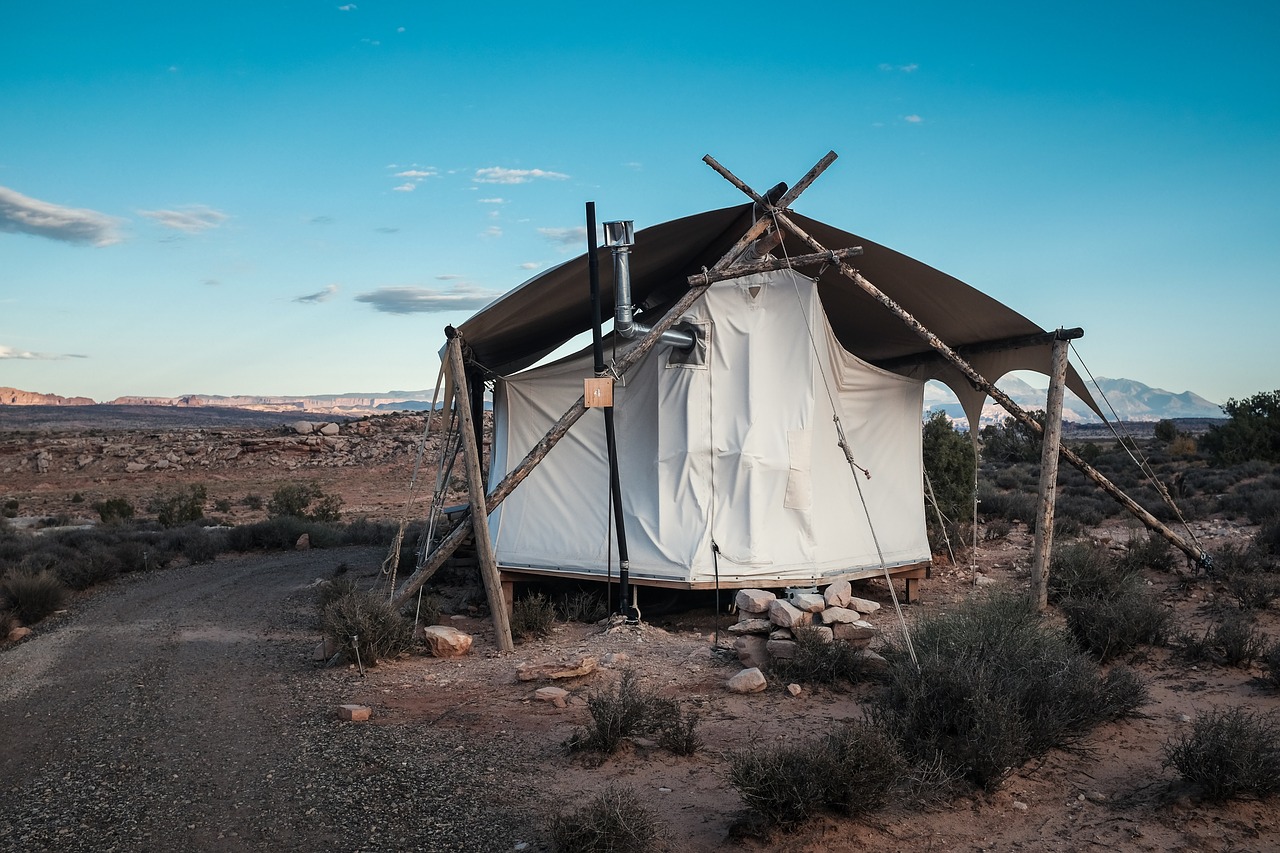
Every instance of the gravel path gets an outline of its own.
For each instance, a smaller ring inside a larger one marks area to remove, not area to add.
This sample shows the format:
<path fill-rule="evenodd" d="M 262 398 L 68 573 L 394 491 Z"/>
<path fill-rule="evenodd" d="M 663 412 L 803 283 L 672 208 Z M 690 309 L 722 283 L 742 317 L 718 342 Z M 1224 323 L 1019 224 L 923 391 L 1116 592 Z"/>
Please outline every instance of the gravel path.
<path fill-rule="evenodd" d="M 514 736 L 469 737 L 463 730 L 418 726 L 341 723 L 335 716 L 348 682 L 315 668 L 308 656 L 317 639 L 310 582 L 344 560 L 354 566 L 377 565 L 380 549 L 345 549 L 227 560 L 131 578 L 73 607 L 32 639 L 0 655 L 0 849 L 32 851 L 374 850 L 483 851 L 535 849 L 538 796 L 533 772 Z"/>

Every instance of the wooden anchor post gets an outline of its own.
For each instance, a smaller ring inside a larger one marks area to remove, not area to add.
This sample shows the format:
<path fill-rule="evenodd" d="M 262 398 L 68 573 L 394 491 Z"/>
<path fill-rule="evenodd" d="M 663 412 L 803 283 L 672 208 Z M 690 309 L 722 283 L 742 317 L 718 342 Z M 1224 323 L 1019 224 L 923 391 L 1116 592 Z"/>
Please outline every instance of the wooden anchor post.
<path fill-rule="evenodd" d="M 1046 407 L 1046 417 L 1043 437 L 1038 502 L 1038 511 L 1033 550 L 1031 576 L 1033 600 L 1037 609 L 1043 611 L 1047 606 L 1049 572 L 1053 541 L 1053 529 L 1059 454 L 1061 447 L 1062 415 L 1065 379 L 1067 370 L 1069 339 L 1061 328 L 1052 343 L 1051 370 Z"/>
<path fill-rule="evenodd" d="M 455 398 L 458 402 L 459 423 L 477 553 L 481 576 L 485 587 L 499 651 L 506 652 L 514 650 L 508 611 L 489 533 L 485 488 L 475 422 L 471 410 L 471 398 L 460 338 L 455 331 L 449 340 L 447 357 L 456 389 Z"/>

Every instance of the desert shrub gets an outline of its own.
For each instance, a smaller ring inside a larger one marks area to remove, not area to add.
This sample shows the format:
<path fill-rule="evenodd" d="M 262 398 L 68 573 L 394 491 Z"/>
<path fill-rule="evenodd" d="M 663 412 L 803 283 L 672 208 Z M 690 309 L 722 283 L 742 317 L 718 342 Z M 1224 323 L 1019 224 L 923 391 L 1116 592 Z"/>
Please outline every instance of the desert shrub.
<path fill-rule="evenodd" d="M 793 629 L 795 645 L 794 654 L 791 658 L 774 658 L 770 664 L 770 671 L 779 679 L 798 682 L 830 684 L 840 682 L 858 683 L 867 679 L 868 673 L 866 664 L 858 649 L 843 640 L 827 641 L 817 629 L 808 625 Z"/>
<path fill-rule="evenodd" d="M 318 584 L 316 588 L 316 606 L 323 625 L 324 615 L 329 605 L 341 598 L 359 593 L 358 585 L 354 578 L 343 576 L 338 576 Z"/>
<path fill-rule="evenodd" d="M 203 507 L 207 497 L 207 491 L 204 485 L 188 485 L 159 491 L 149 500 L 148 511 L 155 514 L 159 523 L 166 528 L 174 527 L 198 521 L 203 518 Z"/>
<path fill-rule="evenodd" d="M 4 643 L 15 628 L 19 627 L 19 622 L 16 616 L 10 611 L 6 609 L 0 609 L 0 643 Z"/>
<path fill-rule="evenodd" d="M 131 520 L 134 515 L 134 508 L 128 500 L 123 498 L 110 498 L 94 503 L 92 506 L 104 524 L 122 523 Z"/>
<path fill-rule="evenodd" d="M 1175 768 L 1185 781 L 1197 787 L 1206 800 L 1219 802 L 1245 795 L 1264 797 L 1280 791 L 1280 723 L 1275 716 L 1238 708 L 1211 711 L 1197 716 L 1191 731 L 1166 743 L 1164 766 Z"/>
<path fill-rule="evenodd" d="M 866 814 L 881 807 L 907 774 L 907 763 L 898 744 L 887 731 L 869 722 L 847 722 L 824 737 L 742 751 L 731 756 L 729 779 L 748 807 L 767 825 L 788 827 L 802 822 L 823 809 L 850 815 Z"/>
<path fill-rule="evenodd" d="M 1177 564 L 1177 557 L 1171 544 L 1162 537 L 1148 533 L 1146 536 L 1129 538 L 1123 555 L 1119 561 L 1123 570 L 1145 568 L 1165 572 L 1172 572 Z"/>
<path fill-rule="evenodd" d="M 1055 515 L 1073 519 L 1088 527 L 1095 526 L 1114 513 L 1115 505 L 1112 501 L 1095 490 L 1087 495 L 1077 495 L 1063 494 L 1055 500 Z"/>
<path fill-rule="evenodd" d="M 1261 661 L 1266 674 L 1266 679 L 1273 687 L 1280 688 L 1280 641 L 1276 641 L 1267 646 L 1262 655 Z"/>
<path fill-rule="evenodd" d="M 514 602 L 510 622 L 513 637 L 520 640 L 545 636 L 549 634 L 556 618 L 556 609 L 543 593 L 533 593 Z"/>
<path fill-rule="evenodd" d="M 548 833 L 554 850 L 560 853 L 648 853 L 662 849 L 660 838 L 663 833 L 662 825 L 653 812 L 642 805 L 633 789 L 611 782 L 604 791 L 577 810 L 559 814 L 551 819 Z"/>
<path fill-rule="evenodd" d="M 342 502 L 339 496 L 326 494 L 318 484 L 314 483 L 283 484 L 276 489 L 267 505 L 268 518 L 290 517 L 317 522 L 335 522 L 340 519 Z"/>
<path fill-rule="evenodd" d="M 889 663 L 885 689 L 872 701 L 872 718 L 891 732 L 910 755 L 925 762 L 941 757 L 947 768 L 977 785 L 991 787 L 1010 769 L 1053 747 L 1071 743 L 1098 723 L 1127 714 L 1146 700 L 1146 687 L 1129 671 L 1119 667 L 1103 678 L 1098 665 L 1081 651 L 1067 633 L 1044 626 L 1026 598 L 1005 594 L 974 599 L 956 610 L 923 620 L 916 628 L 913 639 L 919 670 L 904 647 L 889 645 L 882 651 Z"/>
<path fill-rule="evenodd" d="M 1041 434 L 1011 417 L 1007 417 L 998 424 L 985 426 L 980 431 L 982 459 L 993 462 L 1012 463 L 1018 462 L 1035 463 L 1041 459 Z M 1042 425 L 1046 414 L 1041 411 L 1031 412 L 1031 417 Z"/>
<path fill-rule="evenodd" d="M 214 507 L 215 511 L 225 514 L 231 512 L 233 506 L 231 500 L 224 498 L 214 501 Z"/>
<path fill-rule="evenodd" d="M 263 508 L 264 502 L 261 496 L 256 494 L 251 493 L 244 496 L 241 501 L 242 505 L 251 510 L 259 510 Z"/>
<path fill-rule="evenodd" d="M 672 727 L 674 720 L 688 727 L 687 718 L 682 717 L 678 703 L 660 696 L 654 691 L 643 686 L 634 671 L 626 670 L 613 688 L 597 691 L 588 698 L 588 709 L 593 722 L 589 726 L 575 730 L 564 745 L 571 752 L 587 750 L 608 754 L 614 753 L 625 738 L 658 734 Z"/>
<path fill-rule="evenodd" d="M 1057 602 L 1070 598 L 1110 597 L 1120 593 L 1131 587 L 1139 577 L 1139 568 L 1129 563 L 1117 563 L 1102 549 L 1088 542 L 1073 542 L 1054 549 L 1050 564 L 1048 588 L 1050 599 Z"/>
<path fill-rule="evenodd" d="M 1086 528 L 1078 519 L 1055 514 L 1053 526 L 1055 541 L 1067 541 L 1080 538 L 1086 533 Z"/>
<path fill-rule="evenodd" d="M 982 518 L 988 522 L 999 517 L 1010 521 L 1020 521 L 1028 524 L 1033 523 L 1036 515 L 1034 498 L 1030 495 L 1020 492 L 1003 492 L 995 490 L 983 482 L 979 487 L 979 512 Z"/>
<path fill-rule="evenodd" d="M 336 598 L 325 608 L 322 619 L 323 633 L 344 655 L 349 662 L 360 662 L 367 666 L 374 666 L 379 659 L 391 657 L 411 647 L 411 627 L 384 599 L 356 590 L 352 590 Z"/>
<path fill-rule="evenodd" d="M 29 572 L 19 570 L 0 577 L 0 609 L 9 609 L 24 625 L 33 625 L 59 609 L 65 600 L 67 591 L 62 582 L 50 571 Z"/>
<path fill-rule="evenodd" d="M 1134 586 L 1109 595 L 1064 599 L 1061 604 L 1069 630 L 1082 647 L 1104 662 L 1128 653 L 1142 645 L 1163 645 L 1169 636 L 1170 613 L 1142 588 Z"/>
<path fill-rule="evenodd" d="M 191 563 L 201 563 L 210 562 L 229 547 L 226 531 L 207 529 L 194 524 L 189 524 L 170 530 L 165 537 L 165 543 L 169 551 L 180 554 Z"/>
<path fill-rule="evenodd" d="M 122 567 L 120 559 L 114 549 L 102 548 L 76 552 L 68 559 L 58 562 L 53 571 L 64 585 L 73 590 L 85 590 L 113 579 L 121 573 Z"/>
<path fill-rule="evenodd" d="M 1210 626 L 1203 634 L 1198 636 L 1189 632 L 1179 633 L 1178 639 L 1183 657 L 1193 661 L 1210 661 L 1230 666 L 1248 665 L 1265 651 L 1265 639 L 1243 613 L 1231 613 L 1221 621 Z"/>
<path fill-rule="evenodd" d="M 697 753 L 704 744 L 698 729 L 701 717 L 696 711 L 682 709 L 677 703 L 657 731 L 656 740 L 660 746 L 677 755 L 688 756 Z"/>
<path fill-rule="evenodd" d="M 20 502 L 16 499 L 11 498 L 4 501 L 2 514 L 4 518 L 16 518 L 20 508 Z"/>
<path fill-rule="evenodd" d="M 562 596 L 556 600 L 555 606 L 560 618 L 566 621 L 573 621 L 587 623 L 597 622 L 608 616 L 608 609 L 604 598 L 597 593 L 585 590 L 580 590 Z"/>
<path fill-rule="evenodd" d="M 391 543 L 398 529 L 398 525 L 392 523 L 375 521 L 362 517 L 348 523 L 342 530 L 342 544 L 349 545 L 369 545 L 386 546 Z M 405 538 L 412 541 L 411 534 L 407 529 Z"/>
<path fill-rule="evenodd" d="M 1244 610 L 1265 609 L 1280 596 L 1280 575 L 1275 558 L 1256 542 L 1247 547 L 1227 546 L 1213 553 L 1213 575 L 1221 581 L 1229 593 Z"/>
<path fill-rule="evenodd" d="M 282 516 L 251 524 L 234 527 L 227 531 L 227 545 L 232 550 L 241 552 L 259 550 L 286 550 L 294 548 L 299 538 L 305 533 L 309 536 L 311 547 L 316 548 L 334 547 L 342 543 L 342 530 L 332 525 L 310 522 L 291 516 Z"/>
<path fill-rule="evenodd" d="M 1271 555 L 1280 557 L 1280 515 L 1262 523 L 1255 539 L 1255 545 L 1261 550 Z"/>
<path fill-rule="evenodd" d="M 1012 527 L 1011 523 L 1003 519 L 996 519 L 989 522 L 983 527 L 982 537 L 985 542 L 998 541 L 1006 539 L 1012 531 Z"/>

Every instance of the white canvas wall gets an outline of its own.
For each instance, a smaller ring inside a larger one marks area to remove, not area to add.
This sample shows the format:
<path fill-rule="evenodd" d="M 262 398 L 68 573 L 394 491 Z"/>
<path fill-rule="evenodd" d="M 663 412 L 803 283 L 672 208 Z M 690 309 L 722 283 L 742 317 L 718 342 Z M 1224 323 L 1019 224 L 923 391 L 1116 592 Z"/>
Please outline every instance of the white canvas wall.
<path fill-rule="evenodd" d="M 670 366 L 665 347 L 649 353 L 614 391 L 632 577 L 704 583 L 714 579 L 712 539 L 720 546 L 720 581 L 787 582 L 881 565 L 854 478 L 838 445 L 832 414 L 837 409 L 855 459 L 873 475 L 860 481 L 885 563 L 894 566 L 929 559 L 924 527 L 920 441 L 923 383 L 873 368 L 840 348 L 830 330 L 811 280 L 797 274 L 778 271 L 714 285 L 685 316 L 710 328 L 709 358 L 705 367 Z M 491 516 L 491 531 L 500 565 L 605 573 L 610 554 L 607 511 L 608 475 L 602 412 L 591 409 Z M 591 354 L 587 352 L 500 381 L 495 392 L 495 434 L 491 483 L 496 483 L 582 394 L 582 379 L 592 374 Z"/>

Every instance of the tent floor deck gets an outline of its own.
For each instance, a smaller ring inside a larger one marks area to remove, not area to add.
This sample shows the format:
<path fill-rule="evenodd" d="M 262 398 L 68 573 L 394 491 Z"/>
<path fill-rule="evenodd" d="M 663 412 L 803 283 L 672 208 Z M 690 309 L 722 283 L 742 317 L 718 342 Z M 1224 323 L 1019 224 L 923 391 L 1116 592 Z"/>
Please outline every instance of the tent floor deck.
<path fill-rule="evenodd" d="M 852 571 L 812 578 L 800 578 L 771 582 L 759 578 L 702 582 L 673 581 L 632 576 L 629 580 L 631 585 L 679 590 L 733 589 L 825 586 L 841 580 L 852 581 L 882 578 L 886 570 L 877 568 Z M 509 610 L 514 604 L 514 583 L 519 582 L 533 582 L 552 578 L 599 582 L 617 581 L 617 575 L 607 578 L 595 573 L 567 570 L 548 570 L 523 567 L 499 567 L 503 597 Z M 919 599 L 919 582 L 926 577 L 931 564 L 927 561 L 888 568 L 891 580 L 903 579 L 905 586 L 905 601 L 912 604 Z"/>

